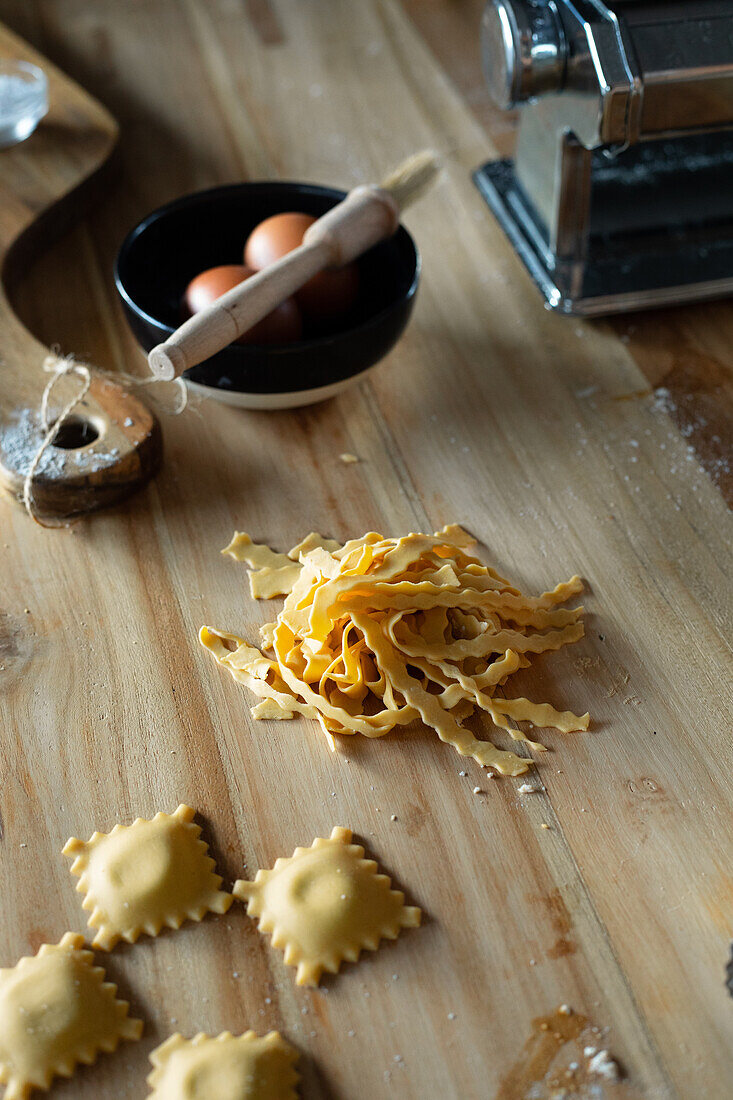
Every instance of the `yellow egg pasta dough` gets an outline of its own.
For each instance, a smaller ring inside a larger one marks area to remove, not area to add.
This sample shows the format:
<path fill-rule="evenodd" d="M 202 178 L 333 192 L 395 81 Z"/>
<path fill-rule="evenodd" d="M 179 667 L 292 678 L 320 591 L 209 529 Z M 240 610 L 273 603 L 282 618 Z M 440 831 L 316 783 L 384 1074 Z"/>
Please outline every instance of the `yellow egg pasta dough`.
<path fill-rule="evenodd" d="M 147 1100 L 296 1100 L 299 1075 L 295 1067 L 298 1057 L 297 1051 L 274 1030 L 261 1038 L 253 1030 L 239 1036 L 225 1032 L 213 1038 L 201 1032 L 189 1041 L 179 1034 L 172 1035 L 151 1053 L 150 1060 L 154 1068 L 147 1080 L 152 1090 Z"/>
<path fill-rule="evenodd" d="M 128 1016 L 128 1003 L 116 998 L 116 985 L 106 981 L 104 970 L 94 964 L 92 952 L 86 949 L 81 934 L 66 933 L 58 944 L 43 944 L 35 956 L 22 958 L 12 969 L 0 969 L 0 1083 L 6 1086 L 3 1100 L 26 1100 L 33 1089 L 47 1090 L 54 1076 L 71 1077 L 77 1063 L 92 1064 L 99 1052 L 113 1052 L 121 1040 L 138 1040 L 142 1032 L 143 1022 Z"/>
<path fill-rule="evenodd" d="M 72 860 L 71 873 L 80 877 L 76 889 L 85 896 L 81 907 L 92 912 L 87 925 L 97 930 L 92 945 L 110 951 L 121 938 L 133 944 L 143 932 L 155 937 L 163 926 L 179 928 L 186 919 L 200 921 L 207 912 L 226 913 L 233 897 L 219 889 L 222 880 L 214 871 L 214 861 L 208 854 L 208 846 L 200 838 L 201 828 L 193 822 L 195 811 L 182 803 L 173 814 L 158 813 L 152 820 L 138 819 L 130 826 L 116 825 L 108 835 L 96 831 L 87 843 L 71 837 L 62 852 Z"/>
<path fill-rule="evenodd" d="M 249 565 L 252 596 L 286 595 L 285 603 L 275 622 L 261 627 L 262 652 L 237 635 L 203 626 L 199 639 L 222 666 L 263 701 L 252 709 L 254 718 L 285 719 L 299 715 L 318 720 L 332 747 L 334 734 L 359 734 L 377 738 L 420 719 L 460 753 L 503 774 L 522 775 L 532 761 L 477 738 L 462 723 L 475 711 L 486 713 L 497 727 L 539 752 L 545 747 L 512 724 L 521 721 L 566 732 L 588 729 L 589 719 L 523 698 L 504 698 L 503 690 L 509 675 L 530 665 L 532 655 L 555 651 L 583 637 L 582 607 L 567 609 L 560 606 L 583 590 L 578 576 L 535 598 L 526 595 L 470 553 L 476 540 L 454 524 L 433 535 L 413 534 L 393 539 L 372 532 L 341 546 L 312 532 L 286 555 L 255 544 L 247 534 L 237 532 L 224 552 Z"/>
<path fill-rule="evenodd" d="M 348 828 L 334 827 L 329 838 L 316 838 L 309 848 L 298 847 L 291 857 L 277 859 L 272 870 L 258 869 L 254 881 L 238 880 L 233 889 L 234 895 L 247 903 L 248 914 L 258 919 L 260 932 L 272 933 L 272 946 L 283 949 L 285 964 L 297 966 L 296 983 L 300 985 L 317 985 L 324 970 L 336 974 L 343 960 L 355 962 L 363 949 L 376 950 L 382 938 L 396 939 L 403 928 L 420 925 L 421 911 L 418 907 L 404 905 L 404 893 L 392 889 L 388 876 L 378 872 L 376 861 L 364 859 L 364 848 L 352 843 L 352 833 Z"/>

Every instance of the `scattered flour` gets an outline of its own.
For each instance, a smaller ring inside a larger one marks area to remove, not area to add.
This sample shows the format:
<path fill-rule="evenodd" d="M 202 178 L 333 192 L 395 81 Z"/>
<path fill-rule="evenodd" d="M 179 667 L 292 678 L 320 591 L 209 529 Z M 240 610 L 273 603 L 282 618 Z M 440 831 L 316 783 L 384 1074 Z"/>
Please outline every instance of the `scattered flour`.
<path fill-rule="evenodd" d="M 18 409 L 13 415 L 13 419 L 0 430 L 0 450 L 5 465 L 22 476 L 27 473 L 45 434 L 37 410 Z M 120 451 L 116 448 L 106 452 L 99 438 L 94 445 L 77 449 L 67 449 L 49 446 L 42 456 L 36 473 L 51 479 L 64 474 L 70 460 L 81 469 L 85 466 L 98 466 L 114 462 Z"/>
<path fill-rule="evenodd" d="M 620 1078 L 620 1070 L 618 1064 L 610 1054 L 608 1050 L 601 1050 L 591 1057 L 588 1065 L 588 1069 L 590 1073 L 610 1081 L 618 1081 Z"/>

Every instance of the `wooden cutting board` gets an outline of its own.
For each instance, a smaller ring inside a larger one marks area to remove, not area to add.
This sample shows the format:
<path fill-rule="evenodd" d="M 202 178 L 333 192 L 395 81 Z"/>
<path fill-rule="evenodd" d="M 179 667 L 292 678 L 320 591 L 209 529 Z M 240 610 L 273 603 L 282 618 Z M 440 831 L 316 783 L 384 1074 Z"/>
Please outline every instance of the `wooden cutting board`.
<path fill-rule="evenodd" d="M 0 176 L 0 370 L 0 487 L 22 498 L 27 472 L 52 423 L 44 424 L 39 410 L 48 375 L 43 366 L 64 351 L 55 343 L 53 351 L 37 340 L 17 318 L 12 303 L 12 288 L 23 275 L 34 253 L 45 246 L 82 211 L 100 184 L 100 177 L 117 142 L 118 128 L 112 117 L 99 103 L 22 40 L 0 24 L 0 61 L 23 60 L 43 67 L 48 80 L 49 112 L 30 139 L 1 151 Z M 108 505 L 126 497 L 154 474 L 161 459 L 161 438 L 158 423 L 147 407 L 113 380 L 95 374 L 86 393 L 37 465 L 32 487 L 35 511 L 55 522 Z M 80 392 L 83 379 L 71 374 L 57 380 L 48 403 L 50 422 Z"/>
<path fill-rule="evenodd" d="M 115 950 L 103 963 L 146 1023 L 145 1037 L 54 1088 L 54 1098 L 113 1100 L 143 1096 L 147 1053 L 170 1033 L 278 1028 L 302 1051 L 304 1098 L 548 1098 L 571 1062 L 586 1063 L 574 1039 L 550 1047 L 563 1003 L 588 1019 L 628 1074 L 626 1084 L 592 1089 L 582 1068 L 570 1097 L 723 1100 L 733 1079 L 732 1006 L 723 985 L 733 921 L 733 782 L 730 777 L 730 521 L 719 492 L 670 415 L 668 395 L 653 392 L 616 328 L 548 315 L 469 180 L 469 170 L 487 155 L 486 136 L 402 10 L 393 0 L 300 4 L 173 0 L 123 6 L 110 0 L 5 0 L 4 16 L 105 103 L 121 123 L 122 179 L 102 205 L 17 284 L 16 307 L 39 340 L 78 351 L 102 366 L 137 369 L 141 357 L 122 320 L 109 277 L 115 249 L 136 218 L 177 193 L 246 176 L 307 178 L 344 186 L 375 177 L 415 148 L 434 146 L 448 157 L 445 179 L 407 218 L 423 252 L 424 276 L 414 320 L 400 346 L 369 382 L 329 404 L 293 413 L 246 413 L 210 404 L 165 425 L 167 465 L 141 495 L 66 532 L 40 532 L 12 502 L 0 502 L 0 704 L 3 739 L 0 964 L 4 966 L 85 921 L 61 848 L 66 839 L 188 801 L 198 809 L 226 884 L 340 824 L 350 826 L 425 914 L 425 925 L 343 970 L 316 992 L 302 989 L 237 903 L 227 915 Z M 521 780 L 489 779 L 419 728 L 377 743 L 351 739 L 334 755 L 310 723 L 255 724 L 246 692 L 217 669 L 195 639 L 203 622 L 255 638 L 271 607 L 250 602 L 243 570 L 218 553 L 236 526 L 281 549 L 311 529 L 344 538 L 375 528 L 391 534 L 434 529 L 456 519 L 480 537 L 488 560 L 535 592 L 577 571 L 588 579 L 588 636 L 581 644 L 539 662 L 520 684 L 529 696 L 592 713 L 591 733 L 547 737 L 551 748 L 536 772 L 545 792 L 519 796 Z M 721 373 L 730 368 L 730 304 L 684 311 L 698 359 Z M 679 317 L 672 312 L 637 321 L 660 358 Z M 344 450 L 361 457 L 355 466 L 337 461 Z"/>

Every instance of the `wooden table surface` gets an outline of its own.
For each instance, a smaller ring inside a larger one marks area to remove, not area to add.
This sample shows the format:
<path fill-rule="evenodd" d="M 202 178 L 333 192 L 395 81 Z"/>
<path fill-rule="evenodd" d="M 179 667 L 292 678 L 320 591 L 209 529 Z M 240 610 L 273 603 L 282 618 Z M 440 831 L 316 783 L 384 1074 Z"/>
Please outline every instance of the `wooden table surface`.
<path fill-rule="evenodd" d="M 414 149 L 433 145 L 448 159 L 444 180 L 406 219 L 424 254 L 424 277 L 413 322 L 397 349 L 369 380 L 334 402 L 291 413 L 245 413 L 206 402 L 165 426 L 166 461 L 159 478 L 126 505 L 58 533 L 37 529 L 10 500 L 0 502 L 0 729 L 2 733 L 0 966 L 85 924 L 61 849 L 65 840 L 187 801 L 198 809 L 226 884 L 340 824 L 351 826 L 426 916 L 425 924 L 308 992 L 236 903 L 227 915 L 118 949 L 102 961 L 147 1024 L 144 1037 L 53 1088 L 59 1098 L 118 1100 L 145 1095 L 146 1054 L 169 1033 L 278 1028 L 301 1050 L 304 1098 L 549 1098 L 559 1081 L 573 1098 L 634 1097 L 723 1100 L 733 1079 L 733 1005 L 723 986 L 733 922 L 730 612 L 730 429 L 733 303 L 716 303 L 593 323 L 549 315 L 470 182 L 469 169 L 511 145 L 511 124 L 486 106 L 477 58 L 478 0 L 0 0 L 0 17 L 96 95 L 121 123 L 120 171 L 105 200 L 29 270 L 17 293 L 17 311 L 38 338 L 104 366 L 143 372 L 143 359 L 123 321 L 111 281 L 112 258 L 124 234 L 146 211 L 186 191 L 248 177 L 307 178 L 344 187 L 379 175 Z M 553 735 L 537 773 L 547 792 L 520 797 L 518 779 L 487 780 L 425 730 L 347 746 L 333 756 L 310 723 L 254 723 L 246 693 L 214 666 L 195 638 L 202 622 L 254 637 L 270 607 L 251 603 L 241 569 L 218 554 L 236 526 L 282 549 L 313 528 L 337 537 L 434 529 L 455 519 L 474 531 L 497 567 L 536 592 L 578 571 L 589 583 L 587 638 L 522 675 L 522 692 L 593 715 L 589 734 Z M 618 1087 L 562 1075 L 582 1055 L 575 1040 L 562 1044 L 553 1071 L 541 1016 L 557 1026 L 560 1003 L 587 1019 L 628 1074 Z M 363 461 L 346 467 L 336 457 L 345 450 Z"/>

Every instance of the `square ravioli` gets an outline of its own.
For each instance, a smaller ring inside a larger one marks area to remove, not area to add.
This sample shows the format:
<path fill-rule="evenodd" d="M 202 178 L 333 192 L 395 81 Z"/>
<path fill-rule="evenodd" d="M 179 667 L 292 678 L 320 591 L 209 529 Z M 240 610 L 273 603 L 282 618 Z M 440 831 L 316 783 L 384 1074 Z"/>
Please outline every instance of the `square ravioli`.
<path fill-rule="evenodd" d="M 190 1041 L 176 1033 L 149 1055 L 154 1068 L 147 1079 L 152 1089 L 148 1100 L 297 1100 L 296 1088 L 299 1076 L 295 1068 L 299 1053 L 275 1031 L 259 1038 L 253 1030 L 236 1037 L 227 1031 L 214 1038 L 200 1032 Z"/>
<path fill-rule="evenodd" d="M 71 873 L 80 877 L 76 889 L 85 895 L 82 908 L 92 911 L 87 925 L 96 930 L 93 946 L 111 950 L 121 938 L 133 944 L 143 932 L 155 937 L 163 926 L 178 928 L 187 919 L 200 921 L 208 911 L 224 914 L 232 902 L 232 896 L 219 889 L 222 879 L 214 872 L 214 861 L 208 854 L 208 845 L 198 838 L 202 829 L 192 822 L 196 811 L 182 803 L 171 815 L 160 812 L 151 820 L 138 818 L 131 826 L 116 825 L 109 834 L 95 832 L 88 842 L 71 837 L 62 852 L 73 860 Z"/>
<path fill-rule="evenodd" d="M 329 838 L 316 838 L 310 848 L 297 847 L 292 857 L 277 859 L 272 870 L 258 870 L 254 881 L 237 880 L 233 889 L 234 896 L 247 902 L 248 915 L 258 918 L 260 931 L 272 933 L 272 945 L 283 949 L 286 964 L 297 966 L 296 982 L 300 985 L 317 985 L 324 970 L 336 974 L 343 960 L 355 962 L 363 949 L 376 950 L 382 938 L 396 939 L 402 928 L 419 926 L 421 914 L 420 908 L 404 905 L 404 893 L 391 889 L 389 876 L 377 872 L 376 861 L 364 859 L 364 847 L 351 843 L 352 833 L 348 828 L 335 827 Z"/>
<path fill-rule="evenodd" d="M 92 1064 L 100 1051 L 113 1052 L 121 1039 L 138 1040 L 142 1032 L 142 1021 L 128 1017 L 128 1003 L 116 998 L 116 985 L 105 981 L 104 969 L 94 965 L 92 952 L 85 949 L 82 935 L 66 933 L 58 944 L 41 946 L 36 956 L 24 957 L 13 968 L 0 970 L 0 1083 L 7 1085 L 4 1100 L 25 1100 L 33 1088 L 48 1089 L 54 1075 L 70 1077 L 77 1063 Z"/>

